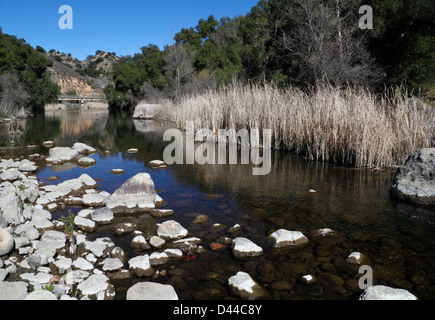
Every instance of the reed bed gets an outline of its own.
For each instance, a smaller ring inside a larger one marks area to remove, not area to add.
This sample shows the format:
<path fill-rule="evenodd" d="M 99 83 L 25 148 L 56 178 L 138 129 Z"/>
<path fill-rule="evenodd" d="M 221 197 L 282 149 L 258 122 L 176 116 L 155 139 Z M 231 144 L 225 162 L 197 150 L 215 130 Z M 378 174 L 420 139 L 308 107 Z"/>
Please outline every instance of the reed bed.
<path fill-rule="evenodd" d="M 273 135 L 274 147 L 301 154 L 310 159 L 360 167 L 377 168 L 402 165 L 409 155 L 419 148 L 431 147 L 435 133 L 434 112 L 432 107 L 424 108 L 405 92 L 396 90 L 377 96 L 362 88 L 318 88 L 309 94 L 293 86 L 283 90 L 271 85 L 250 85 L 234 84 L 225 88 L 183 97 L 174 110 L 176 122 L 182 128 L 187 121 L 194 121 L 196 129 L 208 128 L 215 132 L 219 129 L 272 129 Z"/>

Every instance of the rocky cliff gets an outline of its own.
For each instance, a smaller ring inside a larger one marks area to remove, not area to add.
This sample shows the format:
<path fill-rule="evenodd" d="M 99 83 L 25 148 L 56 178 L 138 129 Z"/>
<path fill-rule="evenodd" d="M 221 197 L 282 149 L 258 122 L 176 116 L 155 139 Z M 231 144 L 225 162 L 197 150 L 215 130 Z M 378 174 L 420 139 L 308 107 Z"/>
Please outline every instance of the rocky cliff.
<path fill-rule="evenodd" d="M 88 80 L 69 68 L 54 60 L 53 66 L 48 69 L 51 73 L 51 80 L 59 85 L 62 96 L 63 95 L 72 94 L 97 96 L 104 95 L 102 88 L 97 88 L 91 85 Z"/>
<path fill-rule="evenodd" d="M 119 59 L 115 54 L 99 51 L 93 56 L 89 56 L 85 61 L 81 61 L 66 54 L 52 50 L 45 55 L 53 62 L 53 66 L 49 68 L 52 81 L 58 84 L 63 95 L 71 94 L 95 96 L 104 96 L 103 90 L 109 82 L 108 74 L 110 75 L 114 65 Z"/>

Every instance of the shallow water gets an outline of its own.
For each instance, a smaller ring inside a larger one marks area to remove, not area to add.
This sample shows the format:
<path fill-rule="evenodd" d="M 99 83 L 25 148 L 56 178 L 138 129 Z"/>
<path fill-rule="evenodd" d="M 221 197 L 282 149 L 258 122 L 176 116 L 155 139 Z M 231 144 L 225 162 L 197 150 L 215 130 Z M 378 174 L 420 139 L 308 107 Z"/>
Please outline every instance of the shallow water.
<path fill-rule="evenodd" d="M 207 251 L 191 262 L 175 261 L 159 269 L 161 273 L 154 281 L 173 285 L 181 299 L 232 299 L 225 282 L 239 271 L 244 271 L 268 290 L 271 299 L 319 299 L 356 299 L 362 291 L 358 286 L 358 266 L 344 262 L 348 255 L 357 250 L 369 258 L 368 264 L 373 268 L 374 283 L 408 290 L 420 299 L 431 300 L 435 298 L 435 265 L 434 248 L 435 210 L 395 202 L 390 199 L 389 191 L 395 172 L 354 169 L 308 161 L 296 156 L 278 152 L 272 154 L 272 172 L 266 176 L 253 176 L 251 165 L 175 165 L 163 170 L 152 169 L 146 165 L 151 160 L 162 159 L 165 145 L 161 136 L 170 125 L 151 121 L 133 121 L 128 114 L 100 112 L 72 111 L 39 114 L 17 125 L 25 134 L 10 136 L 6 131 L 12 125 L 0 123 L 0 139 L 0 157 L 18 157 L 36 153 L 48 154 L 48 149 L 41 146 L 42 141 L 53 140 L 57 146 L 71 146 L 78 141 L 91 145 L 100 152 L 92 156 L 98 165 L 85 169 L 72 165 L 43 167 L 37 173 L 40 180 L 49 184 L 55 184 L 87 173 L 99 182 L 99 189 L 112 193 L 124 182 L 139 172 L 149 172 L 159 194 L 165 201 L 163 208 L 174 209 L 174 218 L 189 230 L 190 236 L 200 237 Z M 264 254 L 252 260 L 242 261 L 234 259 L 229 247 L 217 252 L 208 249 L 208 245 L 222 237 L 245 236 L 264 248 Z M 271 250 L 265 239 L 271 232 L 281 228 L 302 231 L 310 240 L 307 245 L 282 251 Z M 128 253 L 130 258 L 145 252 L 130 249 L 131 235 L 116 237 L 111 227 L 101 227 L 91 237 L 109 236 Z M 137 223 L 139 229 L 151 235 L 158 220 L 145 214 L 130 216 L 117 216 L 116 222 L 131 221 Z M 117 299 L 123 299 L 129 286 L 144 279 L 113 280 L 117 293 Z M 311 232 L 320 228 L 331 228 L 338 233 L 333 237 L 312 237 Z M 192 224 L 194 217 L 201 212 L 211 218 L 209 223 L 202 225 Z M 307 274 L 315 276 L 317 281 L 310 285 L 300 284 L 300 277 Z M 123 175 L 112 175 L 109 170 L 120 168 L 126 171 Z M 237 223 L 242 228 L 234 234 L 228 230 Z M 61 180 L 53 182 L 45 181 L 50 176 L 59 176 Z M 138 154 L 126 154 L 129 148 L 139 148 Z M 55 220 L 71 208 L 67 208 L 53 215 Z M 225 228 L 212 228 L 213 223 L 222 223 Z M 72 208 L 75 213 L 82 208 Z M 17 142 L 12 147 L 11 140 Z"/>

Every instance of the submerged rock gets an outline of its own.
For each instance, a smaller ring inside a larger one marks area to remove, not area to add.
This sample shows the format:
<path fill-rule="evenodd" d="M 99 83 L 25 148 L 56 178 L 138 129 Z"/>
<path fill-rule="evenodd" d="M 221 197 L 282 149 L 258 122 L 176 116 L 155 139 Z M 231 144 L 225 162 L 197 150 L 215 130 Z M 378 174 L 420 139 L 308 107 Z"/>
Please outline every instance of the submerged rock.
<path fill-rule="evenodd" d="M 429 205 L 435 205 L 435 148 L 419 149 L 417 152 L 409 157 L 404 166 L 399 168 L 392 186 L 390 194 L 393 198 L 418 204 Z"/>
<path fill-rule="evenodd" d="M 346 262 L 357 264 L 364 264 L 367 262 L 368 258 L 364 254 L 357 252 L 353 252 L 347 257 Z"/>

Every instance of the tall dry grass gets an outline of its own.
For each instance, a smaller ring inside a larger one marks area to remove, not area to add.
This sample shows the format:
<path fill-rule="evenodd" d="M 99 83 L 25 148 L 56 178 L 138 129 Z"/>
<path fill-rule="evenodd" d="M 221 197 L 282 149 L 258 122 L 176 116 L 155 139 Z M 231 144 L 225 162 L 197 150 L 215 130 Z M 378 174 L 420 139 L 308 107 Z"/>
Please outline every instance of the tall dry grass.
<path fill-rule="evenodd" d="M 209 91 L 205 93 L 183 97 L 175 109 L 175 118 L 178 125 L 182 128 L 187 121 L 194 121 L 196 129 L 205 128 L 215 131 L 219 129 L 271 129 L 273 133 L 274 146 L 303 155 L 313 160 L 330 161 L 341 164 L 352 165 L 356 167 L 383 167 L 403 164 L 407 157 L 418 148 L 430 147 L 435 134 L 434 113 L 433 108 L 423 108 L 412 101 L 416 100 L 408 97 L 407 93 L 396 90 L 392 93 L 376 96 L 364 89 L 353 89 L 320 88 L 309 94 L 293 87 L 281 90 L 272 85 L 247 85 L 235 84 L 223 89 Z"/>

